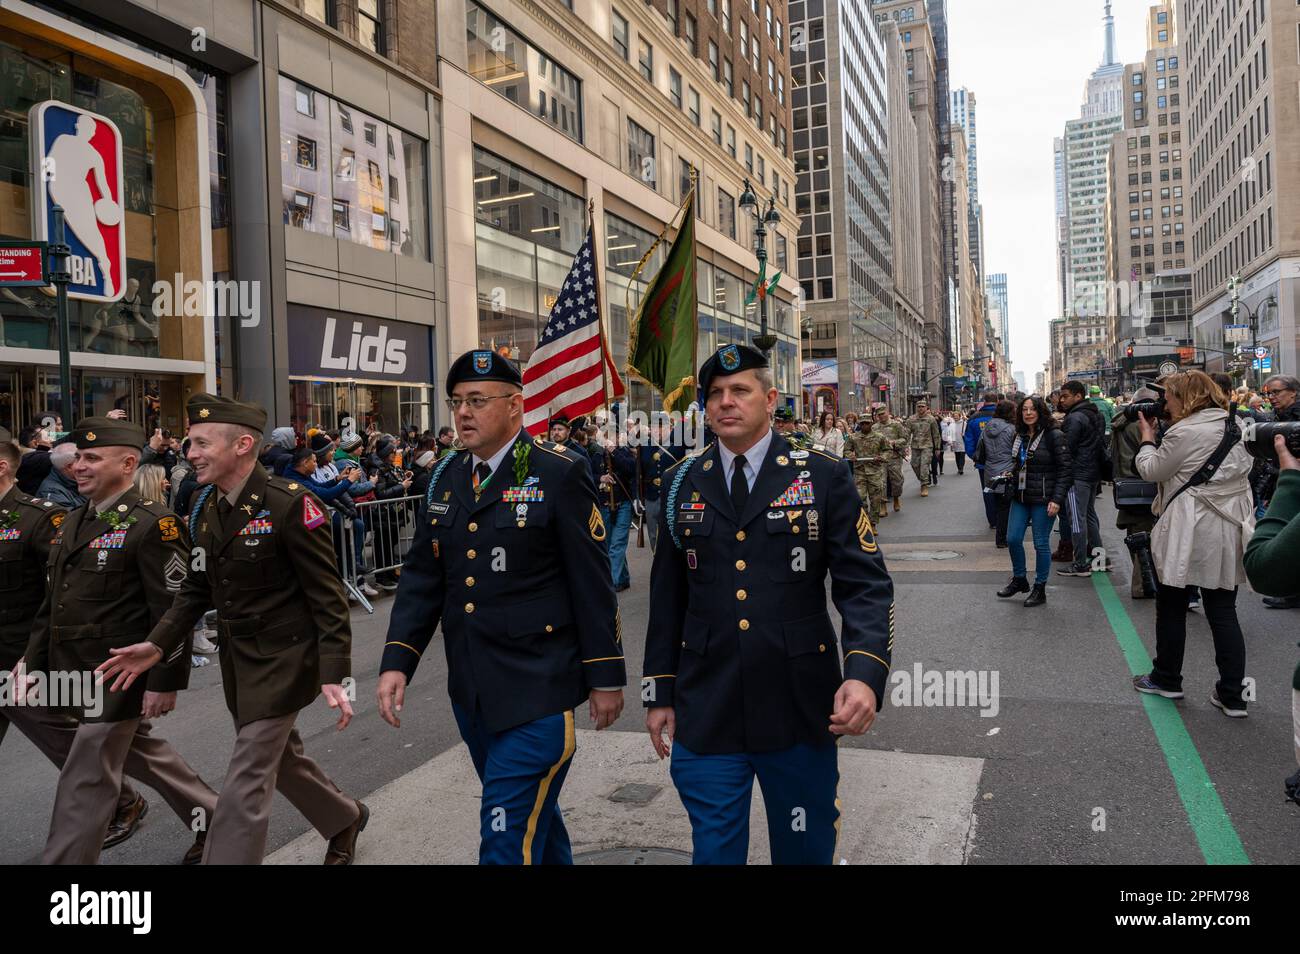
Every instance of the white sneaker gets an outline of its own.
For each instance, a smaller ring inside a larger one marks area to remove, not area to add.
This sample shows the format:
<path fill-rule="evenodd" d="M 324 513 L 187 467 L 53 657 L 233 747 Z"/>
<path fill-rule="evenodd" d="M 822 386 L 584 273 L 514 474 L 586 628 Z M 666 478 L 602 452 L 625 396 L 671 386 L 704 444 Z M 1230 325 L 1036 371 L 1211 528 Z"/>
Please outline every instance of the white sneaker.
<path fill-rule="evenodd" d="M 217 652 L 217 647 L 212 638 L 216 636 L 216 632 L 212 630 L 203 630 L 195 635 L 193 643 L 192 652 L 199 655 L 209 655 Z"/>
<path fill-rule="evenodd" d="M 361 593 L 368 598 L 373 598 L 380 595 L 380 591 L 371 586 L 369 582 L 362 580 L 358 588 Z"/>
<path fill-rule="evenodd" d="M 1233 707 L 1222 702 L 1218 695 L 1217 688 L 1212 691 L 1210 698 L 1211 704 L 1222 711 L 1224 715 L 1233 718 L 1246 718 L 1248 715 L 1246 708 Z"/>

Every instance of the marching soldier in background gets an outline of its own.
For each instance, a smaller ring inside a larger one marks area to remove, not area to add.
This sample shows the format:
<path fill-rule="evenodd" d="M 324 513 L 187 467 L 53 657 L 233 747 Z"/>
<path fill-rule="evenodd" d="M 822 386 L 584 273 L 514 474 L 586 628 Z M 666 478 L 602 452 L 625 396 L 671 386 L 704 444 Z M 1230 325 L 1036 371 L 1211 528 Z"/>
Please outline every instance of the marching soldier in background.
<path fill-rule="evenodd" d="M 686 456 L 686 447 L 666 446 L 668 426 L 661 422 L 651 425 L 649 439 L 639 447 L 639 482 L 644 509 L 642 520 L 648 531 L 652 552 L 657 548 L 661 503 L 666 490 L 663 486 L 666 471 Z"/>
<path fill-rule="evenodd" d="M 873 413 L 874 420 L 873 431 L 878 430 L 886 436 L 889 446 L 886 458 L 887 496 L 892 498 L 894 512 L 901 511 L 901 497 L 904 485 L 903 461 L 908 453 L 910 441 L 910 431 L 900 419 L 893 418 L 887 405 L 879 405 Z"/>
<path fill-rule="evenodd" d="M 906 423 L 909 435 L 912 468 L 917 478 L 921 483 L 921 496 L 928 496 L 931 482 L 934 456 L 942 451 L 942 439 L 941 432 L 937 419 L 930 413 L 928 405 L 924 400 L 916 404 L 916 413 Z"/>
<path fill-rule="evenodd" d="M 94 671 L 120 647 L 145 637 L 167 609 L 185 577 L 189 551 L 179 520 L 163 503 L 142 499 L 131 482 L 146 439 L 139 426 L 102 416 L 81 420 L 70 434 L 78 450 L 74 471 L 79 491 L 89 502 L 71 511 L 57 530 L 49 553 L 49 588 L 33 622 L 24 660 L 28 672 L 80 672 L 83 690 L 91 690 Z M 183 821 L 205 823 L 210 819 L 217 797 L 164 741 L 151 737 L 147 720 L 174 711 L 177 692 L 189 685 L 191 629 L 186 631 L 146 679 L 113 694 L 103 682 L 76 706 L 73 700 L 50 700 L 75 713 L 78 722 L 60 774 L 43 862 L 49 864 L 94 864 L 97 860 L 119 800 L 124 766 L 129 758 L 153 763 L 146 780 L 156 784 Z"/>
<path fill-rule="evenodd" d="M 869 513 L 883 520 L 887 514 L 886 481 L 887 456 L 890 450 L 890 441 L 881 430 L 873 429 L 869 419 L 862 419 L 858 430 L 849 435 L 845 443 L 845 457 L 852 461 L 855 483 L 863 502 L 869 504 Z"/>
<path fill-rule="evenodd" d="M 10 672 L 22 657 L 46 591 L 46 574 L 51 547 L 66 517 L 66 511 L 47 500 L 30 497 L 19 490 L 13 480 L 21 454 L 7 430 L 0 427 L 0 672 Z M 188 828 L 195 820 L 193 808 L 204 807 L 208 816 L 217 797 L 163 739 L 149 735 L 150 725 L 143 721 L 125 761 L 125 774 L 137 776 L 164 794 Z M 35 704 L 0 707 L 0 743 L 11 721 L 60 771 L 65 763 L 78 727 L 77 719 L 66 712 Z M 143 797 L 123 779 L 115 810 L 102 846 L 107 849 L 132 837 L 149 807 Z M 201 854 L 201 835 L 182 863 L 197 863 Z"/>
<path fill-rule="evenodd" d="M 769 424 L 778 395 L 764 353 L 746 345 L 722 346 L 699 370 L 708 416 L 719 441 L 670 470 L 660 545 L 654 557 L 642 689 L 651 741 L 660 759 L 671 753 L 671 775 L 692 823 L 695 863 L 743 864 L 747 858 L 751 788 L 757 775 L 765 803 L 774 863 L 831 863 L 838 829 L 836 739 L 866 732 L 882 703 L 893 643 L 893 588 L 875 541 L 870 520 L 841 458 L 794 447 Z M 826 572 L 843 627 L 838 643 L 826 606 Z"/>
<path fill-rule="evenodd" d="M 609 727 L 622 711 L 625 673 L 617 604 L 603 544 L 606 532 L 587 465 L 578 454 L 523 433 L 523 397 L 520 373 L 511 363 L 490 351 L 471 351 L 454 361 L 447 375 L 448 403 L 467 451 L 441 462 L 430 483 L 426 513 L 407 556 L 392 612 L 377 693 L 382 718 L 397 728 L 408 684 L 441 621 L 448 668 L 448 688 L 457 724 L 482 783 L 480 863 L 489 864 L 571 864 L 571 846 L 557 802 L 577 744 L 573 708 L 585 700 L 596 729 Z"/>
<path fill-rule="evenodd" d="M 800 449 L 810 449 L 812 445 L 811 437 L 806 433 L 797 429 L 793 411 L 787 406 L 776 407 L 772 417 L 775 429 L 784 438 L 794 447 Z"/>
<path fill-rule="evenodd" d="M 349 723 L 353 711 L 343 682 L 350 681 L 350 621 L 346 595 L 337 572 L 327 509 L 301 482 L 267 475 L 256 459 L 267 417 L 262 408 L 207 394 L 196 394 L 187 401 L 191 460 L 200 484 L 189 518 L 194 558 L 173 603 L 145 641 L 120 649 L 100 668 L 116 690 L 128 694 L 137 675 L 184 646 L 194 625 L 209 607 L 216 607 L 223 689 L 238 732 L 202 859 L 205 864 L 259 864 L 263 858 L 273 795 L 278 789 L 328 842 L 325 865 L 351 864 L 357 837 L 370 816 L 365 805 L 341 793 L 316 763 L 306 756 L 295 723 L 298 713 L 323 693 L 330 707 L 340 709 L 339 730 Z"/>

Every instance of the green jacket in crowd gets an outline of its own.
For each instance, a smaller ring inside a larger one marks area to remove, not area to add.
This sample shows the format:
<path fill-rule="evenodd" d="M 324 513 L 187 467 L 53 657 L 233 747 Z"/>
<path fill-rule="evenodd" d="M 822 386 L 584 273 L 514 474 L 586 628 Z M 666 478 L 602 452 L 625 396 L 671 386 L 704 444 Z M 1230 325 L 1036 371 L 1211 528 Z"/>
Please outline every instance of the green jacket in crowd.
<path fill-rule="evenodd" d="M 1278 597 L 1295 596 L 1300 588 L 1295 570 L 1296 561 L 1300 558 L 1300 471 L 1284 470 L 1279 474 L 1274 495 L 1264 518 L 1258 521 L 1254 534 L 1244 554 L 1244 564 L 1248 578 L 1253 588 L 1262 595 Z M 1300 691 L 1300 664 L 1293 675 L 1293 688 Z"/>

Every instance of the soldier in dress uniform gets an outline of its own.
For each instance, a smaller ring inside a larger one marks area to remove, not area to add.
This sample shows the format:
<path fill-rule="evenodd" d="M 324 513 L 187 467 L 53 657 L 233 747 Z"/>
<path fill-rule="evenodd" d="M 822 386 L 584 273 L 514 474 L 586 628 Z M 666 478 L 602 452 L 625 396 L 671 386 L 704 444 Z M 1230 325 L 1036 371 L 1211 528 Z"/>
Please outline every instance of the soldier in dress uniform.
<path fill-rule="evenodd" d="M 117 648 L 143 638 L 168 607 L 184 579 L 189 550 L 179 519 L 162 503 L 142 498 L 131 482 L 146 439 L 138 425 L 106 417 L 90 417 L 79 422 L 70 435 L 78 451 L 73 473 L 87 503 L 71 511 L 57 528 L 48 552 L 48 590 L 32 624 L 22 666 L 30 673 L 79 673 L 83 690 L 95 689 L 80 700 L 50 698 L 49 702 L 74 715 L 78 723 L 62 764 L 43 861 L 48 864 L 95 864 L 118 806 L 124 768 L 131 761 L 134 773 L 157 787 L 186 824 L 204 826 L 210 821 L 217 797 L 165 741 L 150 736 L 149 720 L 175 709 L 177 692 L 189 684 L 191 631 L 187 631 L 151 674 L 121 693 L 105 692 L 106 685 L 94 685 L 94 672 Z M 34 724 L 37 717 L 27 710 L 15 717 Z M 185 861 L 192 862 L 197 851 L 192 848 Z"/>
<path fill-rule="evenodd" d="M 893 644 L 893 591 L 866 512 L 843 461 L 816 450 L 795 448 L 768 424 L 778 396 L 765 355 L 753 348 L 735 344 L 722 347 L 700 369 L 699 379 L 717 442 L 669 471 L 660 547 L 654 557 L 642 689 L 650 738 L 660 758 L 672 753 L 671 775 L 692 823 L 695 862 L 743 864 L 747 857 L 749 808 L 755 775 L 765 800 L 774 863 L 831 863 L 839 824 L 837 737 L 865 733 L 882 704 Z M 838 642 L 827 611 L 825 579 L 829 570 L 832 596 L 844 622 Z"/>
<path fill-rule="evenodd" d="M 67 515 L 65 509 L 50 501 L 24 495 L 13 479 L 21 456 L 8 431 L 0 426 L 0 673 L 12 670 L 23 655 L 46 591 L 46 575 L 51 547 Z M 165 740 L 149 735 L 149 724 L 143 721 L 125 761 L 125 773 L 139 778 L 166 795 L 188 828 L 195 820 L 193 808 L 206 806 L 209 815 L 217 797 L 176 753 Z M 0 707 L 0 743 L 10 721 L 61 771 L 71 747 L 79 722 L 65 711 L 34 704 Z M 148 810 L 146 800 L 123 778 L 115 811 L 101 848 L 109 848 L 132 837 Z M 197 863 L 201 853 L 201 839 L 187 853 L 183 863 Z"/>
<path fill-rule="evenodd" d="M 857 488 L 863 501 L 869 504 L 869 512 L 880 520 L 887 516 L 886 479 L 887 454 L 890 450 L 890 441 L 882 431 L 872 429 L 869 418 L 860 422 L 859 429 L 848 436 L 845 443 L 845 457 L 851 459 Z"/>
<path fill-rule="evenodd" d="M 798 449 L 809 449 L 812 445 L 811 436 L 797 429 L 793 411 L 788 407 L 784 405 L 775 409 L 773 419 L 775 429 L 782 436 L 794 447 Z"/>
<path fill-rule="evenodd" d="M 263 857 L 274 790 L 279 790 L 328 842 L 324 864 L 345 865 L 353 861 L 356 839 L 370 816 L 365 805 L 341 793 L 314 761 L 304 755 L 302 740 L 294 727 L 299 712 L 323 693 L 330 707 L 340 709 L 338 729 L 346 727 L 353 713 L 349 698 L 351 633 L 347 598 L 336 567 L 328 509 L 301 481 L 269 476 L 256 460 L 267 418 L 263 408 L 200 392 L 187 401 L 191 460 L 200 484 L 188 520 L 194 548 L 188 574 L 169 609 L 143 642 L 118 650 L 102 668 L 115 689 L 129 690 L 136 675 L 176 651 L 208 608 L 216 606 L 223 688 L 238 733 L 202 857 L 205 864 L 259 864 Z"/>
<path fill-rule="evenodd" d="M 664 476 L 668 469 L 686 456 L 686 448 L 681 446 L 668 446 L 664 426 L 658 423 L 650 428 L 648 439 L 639 447 L 638 480 L 644 509 L 642 518 L 648 531 L 649 544 L 653 553 L 657 547 L 662 497 L 666 490 L 663 486 Z"/>
<path fill-rule="evenodd" d="M 567 864 L 572 862 L 570 842 L 557 804 L 576 746 L 574 708 L 585 700 L 597 730 L 614 723 L 622 709 L 625 674 L 618 609 L 603 543 L 606 533 L 586 461 L 561 445 L 529 437 L 523 430 L 522 379 L 513 364 L 491 351 L 470 351 L 452 363 L 447 378 L 448 402 L 466 450 L 441 462 L 430 483 L 426 513 L 407 556 L 392 611 L 377 693 L 382 718 L 398 728 L 406 689 L 440 622 L 442 627 L 453 713 L 482 784 L 480 862 L 486 864 Z"/>
<path fill-rule="evenodd" d="M 909 435 L 912 468 L 921 486 L 921 496 L 928 496 L 933 475 L 932 471 L 935 455 L 942 452 L 942 438 L 938 420 L 930 413 L 928 405 L 924 400 L 916 404 L 916 413 L 906 423 Z"/>
<path fill-rule="evenodd" d="M 887 406 L 881 405 L 875 409 L 873 430 L 880 430 L 889 441 L 890 449 L 887 455 L 887 495 L 892 498 L 894 512 L 901 511 L 901 497 L 904 485 L 904 477 L 903 462 L 909 453 L 910 433 L 902 421 L 893 417 Z"/>

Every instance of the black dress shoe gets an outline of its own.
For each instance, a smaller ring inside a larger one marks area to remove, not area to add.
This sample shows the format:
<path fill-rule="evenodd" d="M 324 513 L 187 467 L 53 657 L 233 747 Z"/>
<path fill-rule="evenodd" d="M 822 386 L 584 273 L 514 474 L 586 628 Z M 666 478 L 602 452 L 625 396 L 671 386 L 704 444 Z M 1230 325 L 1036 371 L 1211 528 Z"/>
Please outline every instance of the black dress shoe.
<path fill-rule="evenodd" d="M 141 795 L 137 795 L 136 800 L 124 808 L 119 809 L 109 826 L 101 848 L 106 849 L 125 841 L 133 835 L 147 813 L 148 803 Z"/>
<path fill-rule="evenodd" d="M 324 865 L 350 865 L 354 859 L 356 841 L 359 834 L 365 827 L 368 821 L 370 813 L 368 808 L 365 804 L 358 801 L 359 816 L 355 822 L 329 840 Z"/>
<path fill-rule="evenodd" d="M 1285 598 L 1269 597 L 1264 597 L 1263 602 L 1266 607 L 1272 609 L 1287 609 L 1300 607 L 1300 596 L 1294 596 Z"/>
<path fill-rule="evenodd" d="M 181 865 L 195 865 L 201 862 L 204 850 L 206 839 L 206 831 L 201 831 L 197 833 L 195 841 L 182 858 Z"/>
<path fill-rule="evenodd" d="M 1045 604 L 1046 600 L 1045 589 L 1045 584 L 1035 583 L 1029 595 L 1024 602 L 1024 607 L 1033 607 Z"/>
<path fill-rule="evenodd" d="M 996 594 L 999 598 L 1008 598 L 1020 593 L 1025 593 L 1030 591 L 1030 585 L 1026 577 L 1013 577 L 1005 587 Z"/>

